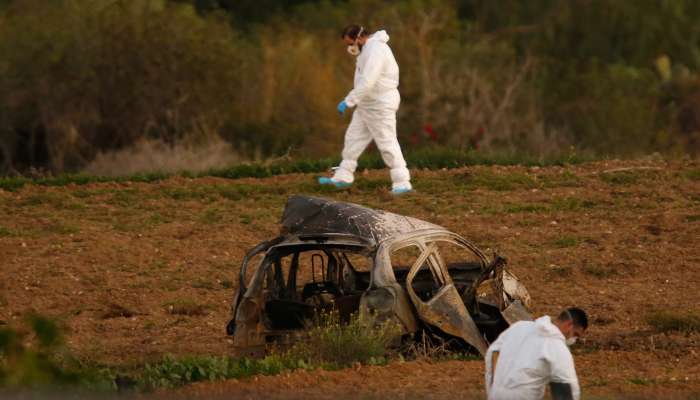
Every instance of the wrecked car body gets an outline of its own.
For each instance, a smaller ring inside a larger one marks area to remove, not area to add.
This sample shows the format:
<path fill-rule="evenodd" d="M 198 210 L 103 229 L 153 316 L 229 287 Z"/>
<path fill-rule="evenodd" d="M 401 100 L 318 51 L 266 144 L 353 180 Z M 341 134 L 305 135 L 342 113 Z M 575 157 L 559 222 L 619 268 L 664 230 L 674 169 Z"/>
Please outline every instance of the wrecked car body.
<path fill-rule="evenodd" d="M 530 299 L 528 292 L 513 274 L 507 271 L 504 259 L 496 255 L 490 258 L 470 242 L 440 226 L 422 220 L 342 202 L 304 196 L 292 196 L 288 201 L 282 217 L 282 233 L 276 238 L 259 244 L 246 255 L 241 266 L 238 289 L 234 296 L 227 333 L 232 336 L 235 347 L 244 348 L 289 343 L 302 336 L 306 322 L 321 310 L 336 309 L 341 318 L 348 318 L 353 312 L 366 313 L 382 320 L 392 319 L 400 325 L 405 335 L 417 335 L 425 331 L 453 339 L 484 354 L 490 341 L 513 322 L 531 318 L 529 313 Z"/>

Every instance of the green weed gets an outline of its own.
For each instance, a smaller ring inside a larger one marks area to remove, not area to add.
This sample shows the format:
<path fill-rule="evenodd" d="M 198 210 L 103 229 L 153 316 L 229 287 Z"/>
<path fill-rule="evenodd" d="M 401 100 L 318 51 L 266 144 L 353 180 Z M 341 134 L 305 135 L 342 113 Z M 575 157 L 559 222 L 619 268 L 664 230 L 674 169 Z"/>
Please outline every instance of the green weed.
<path fill-rule="evenodd" d="M 535 203 L 531 204 L 509 204 L 504 207 L 504 211 L 507 213 L 531 213 L 544 212 L 548 210 L 548 208 L 546 205 Z"/>
<path fill-rule="evenodd" d="M 300 359 L 312 365 L 324 365 L 330 368 L 340 368 L 349 366 L 357 362 L 374 364 L 386 362 L 390 345 L 398 340 L 401 331 L 396 322 L 390 320 L 379 324 L 370 316 L 354 314 L 346 324 L 342 322 L 337 311 L 319 313 L 305 340 L 298 343 L 290 350 L 290 356 L 295 359 Z"/>
<path fill-rule="evenodd" d="M 237 378 L 242 378 L 254 375 L 276 375 L 285 370 L 305 367 L 304 363 L 293 363 L 284 356 L 274 354 L 258 359 L 207 356 L 191 356 L 177 359 L 171 356 L 167 356 L 161 361 L 157 363 L 147 364 L 138 380 L 139 385 L 142 389 L 149 390 L 160 388 L 172 388 L 199 381 L 212 381 Z"/>
<path fill-rule="evenodd" d="M 0 237 L 8 237 L 15 236 L 16 234 L 14 231 L 9 229 L 2 226 L 0 226 Z"/>
<path fill-rule="evenodd" d="M 582 267 L 582 271 L 587 274 L 601 279 L 617 274 L 617 272 L 614 268 L 607 266 L 595 265 L 587 264 Z"/>
<path fill-rule="evenodd" d="M 689 180 L 700 181 L 700 169 L 695 168 L 697 169 L 694 169 L 688 170 L 683 173 L 683 176 Z"/>
<path fill-rule="evenodd" d="M 220 210 L 215 208 L 206 209 L 200 216 L 199 221 L 200 223 L 209 225 L 221 222 L 222 218 Z"/>
<path fill-rule="evenodd" d="M 644 378 L 633 378 L 629 380 L 629 382 L 635 385 L 640 385 L 647 386 L 652 384 L 653 382 L 654 381 Z"/>
<path fill-rule="evenodd" d="M 552 199 L 551 204 L 551 211 L 577 211 L 585 209 L 589 209 L 595 207 L 596 203 L 590 200 L 585 200 L 578 198 L 574 198 L 569 197 L 565 198 L 558 198 Z"/>
<path fill-rule="evenodd" d="M 567 187 L 579 187 L 583 185 L 583 181 L 574 173 L 570 171 L 564 171 L 563 173 L 556 175 L 546 175 L 539 178 L 542 187 L 546 188 Z"/>
<path fill-rule="evenodd" d="M 478 173 L 459 175 L 453 176 L 452 181 L 456 186 L 461 186 L 469 189 L 482 188 L 494 191 L 508 191 L 525 188 L 537 188 L 539 185 L 535 179 L 525 174 L 519 173 L 496 173 L 489 171 L 483 171 Z"/>
<path fill-rule="evenodd" d="M 573 237 L 564 236 L 556 239 L 552 242 L 555 247 L 562 248 L 575 247 L 581 243 L 581 240 L 579 238 Z"/>
<path fill-rule="evenodd" d="M 685 217 L 686 221 L 689 222 L 695 222 L 700 221 L 700 214 L 697 214 L 693 215 L 689 215 Z M 1 231 L 0 230 L 0 235 L 2 235 Z"/>
<path fill-rule="evenodd" d="M 138 195 L 137 191 L 134 189 L 121 189 L 113 192 L 112 197 L 106 202 L 109 204 L 127 208 L 133 207 L 140 201 Z"/>
<path fill-rule="evenodd" d="M 598 176 L 601 180 L 611 185 L 618 186 L 630 185 L 638 183 L 643 180 L 654 178 L 658 176 L 658 171 L 650 170 L 645 170 L 637 170 L 615 171 L 602 173 Z"/>

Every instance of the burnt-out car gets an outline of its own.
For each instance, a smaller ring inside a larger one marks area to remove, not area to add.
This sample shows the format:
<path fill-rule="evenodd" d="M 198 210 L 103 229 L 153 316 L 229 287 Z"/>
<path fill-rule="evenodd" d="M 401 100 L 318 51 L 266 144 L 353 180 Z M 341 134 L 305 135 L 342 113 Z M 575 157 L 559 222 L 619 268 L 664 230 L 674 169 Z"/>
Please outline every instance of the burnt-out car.
<path fill-rule="evenodd" d="M 531 319 L 528 310 L 530 299 L 528 292 L 513 274 L 507 271 L 504 259 L 497 255 L 490 258 L 466 239 L 440 226 L 414 218 L 372 209 L 354 204 L 304 196 L 293 196 L 288 199 L 282 218 L 282 230 L 280 236 L 257 245 L 245 257 L 241 266 L 238 289 L 234 296 L 227 333 L 233 336 L 234 346 L 241 348 L 256 348 L 270 344 L 287 344 L 302 336 L 308 320 L 321 310 L 335 309 L 343 319 L 356 312 L 365 313 L 381 320 L 394 319 L 408 336 L 426 332 L 448 338 L 485 354 L 488 343 L 511 323 L 523 319 Z"/>

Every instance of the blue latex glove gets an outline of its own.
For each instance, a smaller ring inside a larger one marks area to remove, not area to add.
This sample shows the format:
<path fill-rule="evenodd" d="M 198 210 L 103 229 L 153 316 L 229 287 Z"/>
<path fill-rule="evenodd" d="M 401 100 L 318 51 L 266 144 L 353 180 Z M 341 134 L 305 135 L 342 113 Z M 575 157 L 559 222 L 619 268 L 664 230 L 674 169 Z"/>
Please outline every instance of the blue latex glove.
<path fill-rule="evenodd" d="M 340 114 L 343 115 L 348 106 L 347 105 L 345 101 L 343 100 L 338 104 L 337 109 Z"/>

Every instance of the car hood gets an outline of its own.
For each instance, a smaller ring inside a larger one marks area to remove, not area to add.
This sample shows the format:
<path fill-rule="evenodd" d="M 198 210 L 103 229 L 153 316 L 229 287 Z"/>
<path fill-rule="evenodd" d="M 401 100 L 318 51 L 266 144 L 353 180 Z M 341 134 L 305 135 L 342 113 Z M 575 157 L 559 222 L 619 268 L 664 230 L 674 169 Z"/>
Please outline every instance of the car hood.
<path fill-rule="evenodd" d="M 301 235 L 326 234 L 330 233 L 354 235 L 373 242 L 379 243 L 391 237 L 425 229 L 433 229 L 446 230 L 443 227 L 417 219 L 379 210 L 372 209 L 355 204 L 308 196 L 296 196 L 289 197 L 283 214 L 281 223 L 283 235 L 287 233 Z"/>

